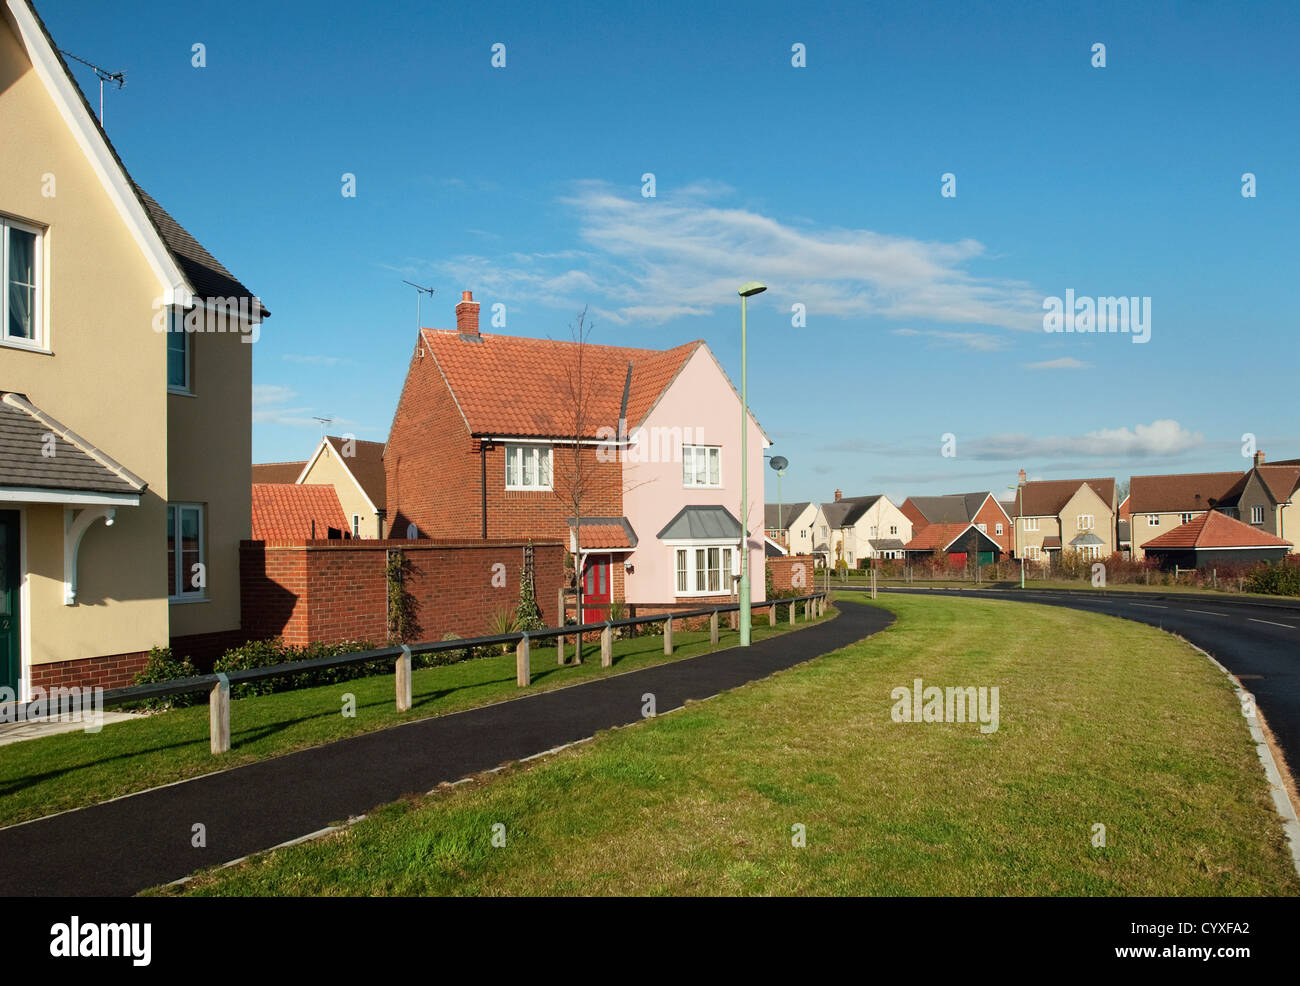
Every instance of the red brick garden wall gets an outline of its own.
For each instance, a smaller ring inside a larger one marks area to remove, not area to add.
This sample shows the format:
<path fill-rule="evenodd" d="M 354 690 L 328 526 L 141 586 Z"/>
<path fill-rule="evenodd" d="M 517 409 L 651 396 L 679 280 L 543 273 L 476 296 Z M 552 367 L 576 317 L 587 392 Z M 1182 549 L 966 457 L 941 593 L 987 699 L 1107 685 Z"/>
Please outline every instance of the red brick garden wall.
<path fill-rule="evenodd" d="M 241 596 L 244 635 L 252 640 L 280 635 L 290 644 L 364 639 L 383 645 L 387 636 L 387 581 L 385 572 L 389 551 L 402 550 L 409 564 L 405 588 L 411 599 L 416 630 L 413 640 L 439 640 L 449 631 L 464 637 L 486 635 L 494 612 L 516 608 L 525 543 L 516 539 L 488 540 L 372 540 L 281 542 L 244 541 L 241 545 Z M 536 596 L 545 622 L 555 624 L 557 592 L 564 574 L 564 546 L 557 542 L 533 542 Z"/>
<path fill-rule="evenodd" d="M 145 665 L 148 655 L 144 652 L 139 652 L 44 664 L 34 664 L 30 670 L 30 687 L 48 690 L 54 687 L 101 687 L 106 690 L 131 685 L 134 677 Z"/>
<path fill-rule="evenodd" d="M 814 556 L 809 555 L 770 557 L 765 560 L 772 573 L 774 588 L 779 592 L 797 591 L 801 596 L 814 592 L 817 588 L 814 576 Z M 802 583 L 796 585 L 797 580 Z"/>

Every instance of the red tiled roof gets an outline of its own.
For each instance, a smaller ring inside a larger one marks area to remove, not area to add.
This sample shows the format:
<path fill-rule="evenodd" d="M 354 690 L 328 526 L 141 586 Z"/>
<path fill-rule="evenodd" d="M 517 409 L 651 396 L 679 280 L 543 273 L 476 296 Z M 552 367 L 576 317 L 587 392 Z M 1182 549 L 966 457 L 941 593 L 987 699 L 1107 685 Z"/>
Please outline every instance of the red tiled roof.
<path fill-rule="evenodd" d="M 1225 495 L 1241 477 L 1241 471 L 1143 476 L 1132 476 L 1128 513 L 1188 512 L 1209 509 L 1223 499 Z"/>
<path fill-rule="evenodd" d="M 904 550 L 913 551 L 935 550 L 946 547 L 964 531 L 972 525 L 968 523 L 930 524 L 914 535 L 913 539 L 906 544 Z"/>
<path fill-rule="evenodd" d="M 294 539 L 307 539 L 312 537 L 312 522 L 315 521 L 315 538 L 327 538 L 330 526 L 346 532 L 350 529 L 334 487 L 329 485 L 253 483 L 252 491 L 251 537 L 255 540 Z"/>
<path fill-rule="evenodd" d="M 579 545 L 584 550 L 629 549 L 633 546 L 630 541 L 626 530 L 621 522 L 611 522 L 607 523 L 584 523 L 578 527 Z"/>
<path fill-rule="evenodd" d="M 1115 502 L 1115 479 L 1105 478 L 1034 481 L 1026 483 L 1017 498 L 1016 511 L 1012 516 L 1056 516 L 1083 484 L 1089 485 L 1107 505 L 1113 506 Z"/>
<path fill-rule="evenodd" d="M 1292 547 L 1291 542 L 1274 536 L 1217 511 L 1211 511 L 1147 542 L 1143 547 L 1145 551 L 1165 549 L 1201 549 L 1255 547 Z"/>
<path fill-rule="evenodd" d="M 572 387 L 569 372 L 579 350 L 575 342 L 483 334 L 474 342 L 451 330 L 421 329 L 421 337 L 448 384 L 472 434 L 561 438 L 573 435 Z M 618 427 L 629 365 L 633 368 L 626 413 L 629 431 L 638 426 L 650 408 L 701 342 L 697 340 L 665 351 L 587 344 L 583 345 L 583 385 L 587 392 L 583 437 L 593 438 L 600 427 Z"/>

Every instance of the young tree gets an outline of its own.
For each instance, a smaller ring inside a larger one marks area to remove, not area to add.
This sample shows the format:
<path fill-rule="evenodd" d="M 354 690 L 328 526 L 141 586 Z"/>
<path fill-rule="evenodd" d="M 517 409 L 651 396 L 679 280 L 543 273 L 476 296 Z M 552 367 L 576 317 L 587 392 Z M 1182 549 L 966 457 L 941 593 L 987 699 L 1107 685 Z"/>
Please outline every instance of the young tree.
<path fill-rule="evenodd" d="M 576 586 L 576 610 L 578 625 L 583 622 L 583 579 L 580 525 L 584 507 L 594 479 L 594 461 L 590 454 L 584 456 L 582 441 L 592 437 L 594 423 L 589 420 L 592 410 L 592 381 L 587 370 L 587 343 L 594 323 L 588 320 L 588 310 L 585 306 L 570 326 L 570 338 L 574 344 L 571 358 L 566 361 L 562 386 L 566 412 L 566 431 L 572 442 L 568 450 L 569 468 L 565 473 L 556 467 L 552 480 L 553 492 L 564 504 L 574 522 L 571 539 Z M 582 661 L 580 635 L 576 651 L 578 662 Z"/>

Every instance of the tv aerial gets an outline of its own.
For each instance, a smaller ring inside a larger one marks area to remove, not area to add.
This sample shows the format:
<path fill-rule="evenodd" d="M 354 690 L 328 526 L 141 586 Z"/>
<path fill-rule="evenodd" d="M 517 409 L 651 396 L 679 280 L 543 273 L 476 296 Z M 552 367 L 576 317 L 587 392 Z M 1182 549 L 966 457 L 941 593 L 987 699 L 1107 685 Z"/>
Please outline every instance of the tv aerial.
<path fill-rule="evenodd" d="M 425 293 L 431 296 L 435 293 L 435 288 L 422 286 L 408 280 L 403 279 L 405 283 L 413 287 L 417 290 L 417 331 L 422 327 L 421 320 L 421 305 L 422 297 Z"/>
<path fill-rule="evenodd" d="M 95 74 L 99 82 L 99 118 L 102 128 L 104 117 L 104 82 L 115 83 L 118 90 L 126 86 L 126 72 L 111 72 L 65 50 L 59 49 L 62 54 L 90 68 Z"/>

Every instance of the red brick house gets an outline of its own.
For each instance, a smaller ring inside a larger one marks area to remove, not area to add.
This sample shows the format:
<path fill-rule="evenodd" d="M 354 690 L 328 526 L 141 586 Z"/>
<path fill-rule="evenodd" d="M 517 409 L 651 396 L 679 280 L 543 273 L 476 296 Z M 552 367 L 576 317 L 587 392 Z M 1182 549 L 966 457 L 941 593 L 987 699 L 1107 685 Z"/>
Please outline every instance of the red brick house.
<path fill-rule="evenodd" d="M 700 340 L 662 351 L 479 333 L 479 305 L 467 290 L 456 308 L 456 330 L 420 329 L 383 456 L 391 538 L 563 539 L 582 556 L 586 605 L 598 615 L 610 601 L 650 604 L 726 599 L 733 595 L 742 542 L 740 519 L 740 397 L 707 346 Z M 771 443 L 750 414 L 748 542 L 754 600 L 763 599 L 763 449 Z"/>
<path fill-rule="evenodd" d="M 983 534 L 998 544 L 998 560 L 1010 558 L 1013 552 L 1013 526 L 1011 517 L 990 491 L 934 496 L 908 497 L 899 508 L 912 521 L 914 539 L 928 527 L 936 524 L 949 525 L 973 525 Z M 918 543 L 933 547 L 927 537 Z M 986 546 L 980 550 L 984 552 L 990 550 Z"/>

